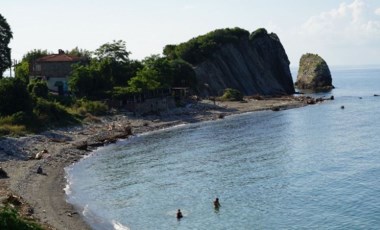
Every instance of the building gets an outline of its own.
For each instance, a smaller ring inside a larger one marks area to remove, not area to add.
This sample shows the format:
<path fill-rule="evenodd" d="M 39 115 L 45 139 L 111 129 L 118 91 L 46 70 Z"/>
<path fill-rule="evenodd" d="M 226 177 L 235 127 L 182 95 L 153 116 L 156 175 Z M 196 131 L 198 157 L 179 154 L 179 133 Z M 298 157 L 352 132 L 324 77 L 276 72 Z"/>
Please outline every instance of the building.
<path fill-rule="evenodd" d="M 59 49 L 58 54 L 53 54 L 42 57 L 35 60 L 29 63 L 29 75 L 30 79 L 40 78 L 47 81 L 47 86 L 49 90 L 57 93 L 60 95 L 65 95 L 68 91 L 68 79 L 72 70 L 72 65 L 78 63 L 84 62 L 85 60 L 84 58 L 66 54 L 63 50 Z"/>

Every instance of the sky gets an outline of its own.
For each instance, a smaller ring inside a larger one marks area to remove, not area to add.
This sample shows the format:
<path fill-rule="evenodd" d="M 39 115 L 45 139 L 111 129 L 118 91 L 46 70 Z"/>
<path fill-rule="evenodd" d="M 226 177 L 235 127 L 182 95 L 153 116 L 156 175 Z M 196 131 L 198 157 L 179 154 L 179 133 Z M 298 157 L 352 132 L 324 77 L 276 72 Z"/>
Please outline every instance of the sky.
<path fill-rule="evenodd" d="M 292 66 L 298 66 L 300 57 L 306 53 L 317 53 L 330 65 L 380 65 L 380 0 L 320 0 L 316 1 L 300 0 L 116 0 L 0 0 L 0 12 L 7 20 L 13 32 L 13 39 L 10 44 L 12 51 L 12 59 L 20 60 L 24 54 L 33 49 L 45 49 L 55 52 L 59 49 L 68 50 L 77 47 L 93 51 L 103 44 L 117 40 L 122 40 L 126 41 L 128 51 L 132 53 L 130 58 L 140 60 L 153 54 L 161 54 L 164 46 L 168 44 L 177 44 L 216 29 L 231 27 L 240 27 L 251 32 L 259 28 L 264 28 L 278 35 L 287 53 Z"/>

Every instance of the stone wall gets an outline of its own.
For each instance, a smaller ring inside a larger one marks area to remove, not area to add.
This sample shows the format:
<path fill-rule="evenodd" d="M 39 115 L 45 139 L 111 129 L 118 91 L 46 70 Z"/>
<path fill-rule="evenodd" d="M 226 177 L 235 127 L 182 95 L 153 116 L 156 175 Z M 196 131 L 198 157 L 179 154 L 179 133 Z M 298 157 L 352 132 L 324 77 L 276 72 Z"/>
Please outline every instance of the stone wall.
<path fill-rule="evenodd" d="M 169 96 L 166 96 L 168 97 L 146 99 L 145 101 L 141 102 L 127 102 L 125 106 L 125 108 L 129 110 L 131 112 L 135 112 L 136 114 L 140 114 L 155 113 L 169 110 L 170 109 L 175 107 L 175 102 L 173 97 Z"/>

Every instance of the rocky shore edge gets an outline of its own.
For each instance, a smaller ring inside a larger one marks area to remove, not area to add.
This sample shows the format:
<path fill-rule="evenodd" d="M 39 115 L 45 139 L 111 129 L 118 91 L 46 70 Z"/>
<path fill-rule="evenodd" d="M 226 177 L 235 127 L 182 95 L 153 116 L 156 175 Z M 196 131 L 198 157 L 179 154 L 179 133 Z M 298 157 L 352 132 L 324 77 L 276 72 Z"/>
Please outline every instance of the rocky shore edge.
<path fill-rule="evenodd" d="M 42 133 L 19 138 L 4 137 L 0 139 L 0 166 L 7 176 L 0 179 L 0 199 L 2 203 L 6 202 L 18 208 L 23 216 L 41 223 L 45 229 L 91 229 L 82 218 L 81 211 L 66 202 L 66 195 L 64 191 L 66 181 L 64 168 L 76 162 L 98 147 L 115 142 L 119 139 L 124 139 L 137 134 L 170 127 L 177 125 L 218 119 L 222 119 L 226 116 L 243 113 L 265 110 L 279 111 L 286 109 L 301 107 L 310 104 L 319 103 L 325 100 L 301 96 L 284 96 L 272 98 L 247 98 L 242 102 L 218 102 L 205 100 L 191 104 L 183 108 L 177 108 L 164 113 L 141 117 L 136 117 L 131 114 L 120 112 L 116 114 L 99 118 L 94 118 L 91 123 L 80 126 L 61 129 L 50 130 Z M 39 166 L 43 169 L 43 173 L 36 173 Z"/>

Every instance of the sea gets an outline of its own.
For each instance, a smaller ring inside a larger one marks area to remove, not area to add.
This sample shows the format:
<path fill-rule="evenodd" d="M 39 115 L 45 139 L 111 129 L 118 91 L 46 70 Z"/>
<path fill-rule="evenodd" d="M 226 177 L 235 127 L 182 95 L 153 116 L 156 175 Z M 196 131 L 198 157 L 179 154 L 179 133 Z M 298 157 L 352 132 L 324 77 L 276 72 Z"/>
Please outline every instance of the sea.
<path fill-rule="evenodd" d="M 231 229 L 380 229 L 380 95 L 380 73 L 380 68 L 370 67 L 331 67 L 335 90 L 311 95 L 317 97 L 329 97 L 333 95 L 335 99 L 318 104 L 289 110 L 255 112 L 231 116 L 220 120 L 184 125 L 140 135 L 98 149 L 80 161 L 66 168 L 66 174 L 68 182 L 66 189 L 67 201 L 78 208 L 89 225 L 94 229 L 166 230 L 171 229 Z M 222 207 L 214 209 L 213 202 L 217 196 Z M 179 208 L 185 217 L 177 221 L 176 213 Z"/>

